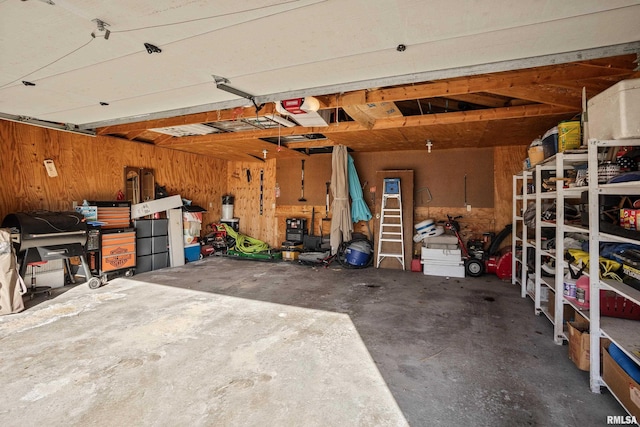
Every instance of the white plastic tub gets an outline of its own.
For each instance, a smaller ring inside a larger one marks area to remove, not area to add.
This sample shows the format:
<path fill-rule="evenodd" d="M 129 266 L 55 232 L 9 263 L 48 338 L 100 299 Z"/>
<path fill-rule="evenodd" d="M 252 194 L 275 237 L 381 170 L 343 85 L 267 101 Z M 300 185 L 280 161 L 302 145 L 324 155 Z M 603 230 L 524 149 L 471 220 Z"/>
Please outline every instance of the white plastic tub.
<path fill-rule="evenodd" d="M 588 101 L 588 121 L 589 137 L 603 140 L 620 139 L 640 138 L 640 79 L 631 79 L 621 81 Z"/>

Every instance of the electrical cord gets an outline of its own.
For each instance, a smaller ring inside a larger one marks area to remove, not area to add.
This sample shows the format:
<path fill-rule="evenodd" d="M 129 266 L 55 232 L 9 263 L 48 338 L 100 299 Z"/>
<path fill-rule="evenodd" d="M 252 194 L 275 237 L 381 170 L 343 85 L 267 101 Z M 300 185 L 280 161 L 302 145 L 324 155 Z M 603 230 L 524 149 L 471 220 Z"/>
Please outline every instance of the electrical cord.
<path fill-rule="evenodd" d="M 227 224 L 222 223 L 225 229 L 228 236 L 229 236 L 235 240 L 235 245 L 232 247 L 239 252 L 246 254 L 251 254 L 255 253 L 262 252 L 269 250 L 269 246 L 266 242 L 247 236 L 235 231 L 232 227 Z"/>

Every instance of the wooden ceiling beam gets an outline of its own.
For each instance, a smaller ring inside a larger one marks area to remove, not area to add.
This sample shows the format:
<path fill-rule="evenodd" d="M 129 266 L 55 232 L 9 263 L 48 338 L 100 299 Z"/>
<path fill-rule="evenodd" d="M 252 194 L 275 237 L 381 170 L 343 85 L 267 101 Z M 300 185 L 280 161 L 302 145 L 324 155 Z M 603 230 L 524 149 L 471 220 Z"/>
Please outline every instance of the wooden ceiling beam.
<path fill-rule="evenodd" d="M 503 89 L 495 89 L 490 92 L 498 95 L 507 96 L 512 98 L 523 99 L 539 103 L 548 104 L 570 108 L 581 109 L 581 93 L 573 90 L 557 88 L 545 85 L 537 85 L 524 87 L 522 86 Z"/>
<path fill-rule="evenodd" d="M 138 137 L 146 132 L 146 129 L 141 129 L 143 130 L 138 130 L 126 133 L 125 138 L 130 140 L 134 140 Z"/>
<path fill-rule="evenodd" d="M 153 143 L 156 145 L 163 143 L 165 141 L 172 140 L 170 139 L 174 138 L 173 136 L 165 134 L 161 134 L 157 133 L 158 137 L 153 139 Z"/>
<path fill-rule="evenodd" d="M 456 112 L 381 119 L 376 120 L 372 130 L 453 124 L 520 118 L 524 118 L 563 114 L 576 113 L 581 110 L 542 104 L 534 104 L 520 106 Z M 277 137 L 279 131 L 281 136 L 300 135 L 311 133 L 319 133 L 329 135 L 333 133 L 367 131 L 366 127 L 356 122 L 342 122 L 324 127 L 302 127 L 275 129 L 271 129 L 252 131 L 173 138 L 158 145 L 165 147 L 185 147 L 218 142 L 240 141 L 271 137 Z"/>
<path fill-rule="evenodd" d="M 508 106 L 510 105 L 510 97 L 504 97 L 492 94 L 476 93 L 472 94 L 457 95 L 449 96 L 449 98 L 459 102 L 466 102 L 472 104 L 486 106 L 484 107 L 498 108 Z"/>
<path fill-rule="evenodd" d="M 480 92 L 485 92 L 517 86 L 525 86 L 590 78 L 597 78 L 605 76 L 619 76 L 628 74 L 632 71 L 625 69 L 611 68 L 592 66 L 580 66 L 580 64 L 563 64 L 561 65 L 514 71 L 504 72 L 488 75 L 481 75 L 435 82 L 418 84 L 386 89 L 374 90 L 366 92 L 366 103 L 370 103 L 439 97 L 448 97 L 454 95 L 461 95 Z M 332 103 L 324 108 L 334 108 L 347 105 L 351 92 L 332 98 Z"/>
<path fill-rule="evenodd" d="M 230 120 L 236 120 L 243 117 L 256 117 L 256 112 L 254 107 L 239 108 L 205 112 L 173 117 L 118 125 L 108 126 L 96 129 L 96 135 L 102 135 L 113 134 L 117 133 L 124 134 L 132 132 L 157 128 L 212 122 Z M 267 102 L 259 112 L 260 116 L 269 115 L 275 113 L 275 105 Z"/>

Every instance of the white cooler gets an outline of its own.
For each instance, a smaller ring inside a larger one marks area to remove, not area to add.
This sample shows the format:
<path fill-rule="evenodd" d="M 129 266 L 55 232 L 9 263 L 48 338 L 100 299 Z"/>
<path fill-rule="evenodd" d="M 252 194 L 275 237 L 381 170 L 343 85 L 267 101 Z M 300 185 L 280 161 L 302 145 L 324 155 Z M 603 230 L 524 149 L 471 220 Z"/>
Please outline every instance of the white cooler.
<path fill-rule="evenodd" d="M 602 140 L 640 138 L 640 79 L 631 79 L 621 81 L 599 94 L 588 100 L 588 120 L 589 138 L 594 138 Z"/>
<path fill-rule="evenodd" d="M 423 265 L 423 271 L 425 275 L 441 276 L 446 277 L 454 277 L 465 278 L 465 269 L 463 260 L 461 250 L 458 246 L 456 237 L 449 235 L 436 236 L 438 237 L 425 238 L 421 250 L 421 262 Z"/>

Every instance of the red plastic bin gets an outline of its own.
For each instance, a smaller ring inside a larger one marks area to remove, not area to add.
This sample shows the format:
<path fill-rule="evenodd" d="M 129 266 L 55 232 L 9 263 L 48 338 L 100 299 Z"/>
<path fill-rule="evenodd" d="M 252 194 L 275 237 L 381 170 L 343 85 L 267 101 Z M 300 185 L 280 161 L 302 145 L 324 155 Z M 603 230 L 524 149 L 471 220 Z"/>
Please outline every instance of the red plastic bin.
<path fill-rule="evenodd" d="M 613 291 L 600 290 L 600 314 L 604 316 L 622 318 L 632 320 L 640 320 L 640 306 L 632 301 L 619 295 Z"/>

